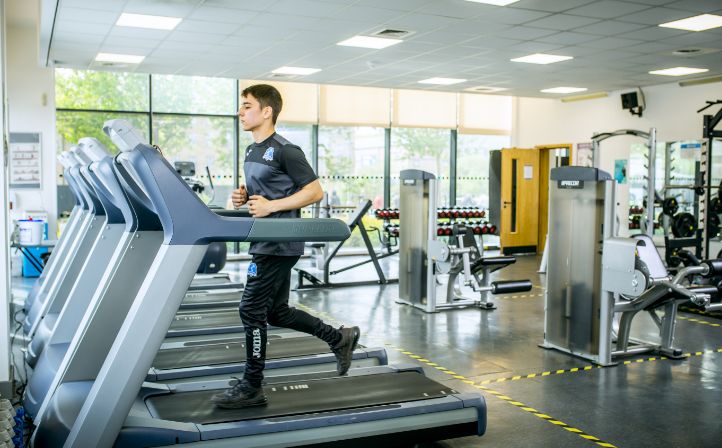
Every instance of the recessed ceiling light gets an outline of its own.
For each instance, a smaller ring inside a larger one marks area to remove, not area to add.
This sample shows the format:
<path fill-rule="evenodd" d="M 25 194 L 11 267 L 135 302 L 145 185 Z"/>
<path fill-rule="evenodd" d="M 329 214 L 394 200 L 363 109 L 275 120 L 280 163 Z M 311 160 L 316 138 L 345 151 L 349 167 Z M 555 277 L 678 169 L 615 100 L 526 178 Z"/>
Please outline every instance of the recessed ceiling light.
<path fill-rule="evenodd" d="M 684 30 L 697 32 L 715 28 L 722 27 L 722 16 L 710 14 L 704 14 L 675 21 L 664 23 L 659 25 L 660 27 L 680 29 Z"/>
<path fill-rule="evenodd" d="M 516 2 L 520 0 L 465 0 L 467 1 L 492 5 L 499 6 L 505 6 Z"/>
<path fill-rule="evenodd" d="M 549 64 L 563 61 L 573 59 L 573 57 L 569 56 L 554 55 L 550 54 L 537 53 L 526 56 L 518 58 L 511 59 L 512 62 L 520 62 L 538 64 Z"/>
<path fill-rule="evenodd" d="M 449 78 L 433 77 L 435 78 L 429 78 L 417 82 L 423 84 L 446 85 L 451 85 L 466 82 L 466 79 Z"/>
<path fill-rule="evenodd" d="M 337 43 L 340 46 L 346 46 L 366 48 L 377 49 L 382 49 L 403 42 L 401 39 L 396 39 L 375 37 L 358 35 Z"/>
<path fill-rule="evenodd" d="M 682 76 L 692 74 L 703 73 L 709 71 L 708 69 L 699 68 L 683 67 L 674 67 L 672 68 L 649 71 L 649 74 L 657 75 L 674 76 Z"/>
<path fill-rule="evenodd" d="M 474 86 L 476 87 L 471 87 L 464 90 L 466 91 L 480 93 L 492 93 L 496 92 L 505 91 L 509 89 L 507 88 L 502 87 L 480 86 Z"/>
<path fill-rule="evenodd" d="M 101 62 L 123 63 L 138 64 L 144 60 L 145 56 L 133 55 L 120 54 L 108 53 L 98 53 L 94 60 Z"/>
<path fill-rule="evenodd" d="M 173 30 L 182 20 L 181 18 L 161 16 L 147 15 L 142 14 L 122 13 L 116 23 L 117 26 L 132 27 L 166 30 Z"/>
<path fill-rule="evenodd" d="M 308 75 L 316 73 L 322 70 L 318 68 L 296 67 L 287 66 L 283 66 L 271 71 L 275 74 L 294 75 Z"/>
<path fill-rule="evenodd" d="M 565 94 L 583 92 L 588 90 L 587 88 L 571 87 L 557 87 L 553 88 L 550 88 L 541 90 L 542 93 L 552 93 Z"/>

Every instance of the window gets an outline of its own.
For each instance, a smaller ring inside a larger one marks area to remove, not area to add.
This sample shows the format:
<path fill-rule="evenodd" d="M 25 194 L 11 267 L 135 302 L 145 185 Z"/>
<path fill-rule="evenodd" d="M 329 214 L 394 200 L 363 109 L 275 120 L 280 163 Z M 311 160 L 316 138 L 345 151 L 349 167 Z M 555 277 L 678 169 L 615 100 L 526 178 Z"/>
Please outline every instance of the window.
<path fill-rule="evenodd" d="M 487 210 L 489 206 L 489 154 L 491 150 L 496 150 L 511 146 L 511 140 L 510 136 L 458 134 L 457 143 L 457 190 L 456 205 L 462 207 L 480 207 Z"/>
<path fill-rule="evenodd" d="M 218 206 L 224 207 L 232 189 L 233 183 L 234 122 L 232 118 L 221 117 L 172 115 L 153 115 L 153 141 L 162 149 L 164 156 L 172 162 L 179 161 L 191 161 L 195 163 L 197 177 L 202 180 L 206 187 L 202 197 L 205 201 Z M 207 168 L 211 173 L 214 189 L 210 189 L 210 183 L 207 176 Z"/>
<path fill-rule="evenodd" d="M 211 78 L 194 76 L 152 75 L 152 82 L 153 89 L 152 93 L 153 109 L 154 114 L 163 112 L 174 113 L 227 115 L 232 115 L 236 113 L 237 109 L 235 98 L 236 92 L 236 81 L 232 79 L 220 78 Z"/>
<path fill-rule="evenodd" d="M 450 162 L 450 130 L 425 128 L 393 128 L 391 132 L 391 158 L 390 162 L 391 174 L 391 208 L 399 208 L 399 175 L 401 170 L 408 169 L 420 169 L 436 175 L 437 181 L 437 207 L 449 206 L 450 184 L 449 180 Z"/>
<path fill-rule="evenodd" d="M 127 114 L 111 112 L 60 111 L 56 112 L 57 154 L 69 149 L 78 143 L 79 139 L 86 137 L 94 137 L 104 144 L 111 154 L 118 154 L 118 149 L 103 131 L 103 124 L 109 119 L 123 119 L 129 122 L 147 138 L 148 134 L 148 122 L 146 114 Z M 64 184 L 60 177 L 63 171 L 62 165 L 57 163 L 58 184 Z"/>
<path fill-rule="evenodd" d="M 345 206 L 350 207 L 345 209 L 331 209 L 331 217 L 347 220 L 355 207 L 363 201 L 372 200 L 372 209 L 383 207 L 384 187 L 384 153 L 385 129 L 376 127 L 338 127 L 324 126 L 319 128 L 318 173 L 325 192 L 329 195 L 329 205 L 334 206 Z M 344 247 L 363 247 L 363 241 L 358 231 L 354 231 Z M 380 222 L 375 221 L 372 215 L 364 217 L 364 223 L 369 227 L 379 227 Z"/>
<path fill-rule="evenodd" d="M 77 109 L 100 110 L 131 111 L 147 112 L 149 108 L 149 76 L 144 74 L 76 70 L 66 69 L 56 69 L 55 76 L 56 108 L 61 109 Z"/>

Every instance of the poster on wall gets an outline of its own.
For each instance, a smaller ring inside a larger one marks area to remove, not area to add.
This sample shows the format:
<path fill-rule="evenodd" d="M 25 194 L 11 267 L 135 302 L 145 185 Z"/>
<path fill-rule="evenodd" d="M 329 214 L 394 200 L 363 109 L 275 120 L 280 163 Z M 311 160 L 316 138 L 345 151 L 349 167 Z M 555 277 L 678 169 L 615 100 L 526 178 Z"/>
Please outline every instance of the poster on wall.
<path fill-rule="evenodd" d="M 615 160 L 614 167 L 614 178 L 617 184 L 627 184 L 627 173 L 628 159 L 619 159 Z"/>
<path fill-rule="evenodd" d="M 41 188 L 41 173 L 42 169 L 41 152 L 41 137 L 40 133 L 9 133 L 9 151 L 8 155 L 9 167 L 9 187 L 17 189 L 37 189 Z"/>
<path fill-rule="evenodd" d="M 573 165 L 577 166 L 588 167 L 593 167 L 593 146 L 591 142 L 586 142 L 584 143 L 576 143 L 576 150 L 574 153 L 574 158 Z"/>

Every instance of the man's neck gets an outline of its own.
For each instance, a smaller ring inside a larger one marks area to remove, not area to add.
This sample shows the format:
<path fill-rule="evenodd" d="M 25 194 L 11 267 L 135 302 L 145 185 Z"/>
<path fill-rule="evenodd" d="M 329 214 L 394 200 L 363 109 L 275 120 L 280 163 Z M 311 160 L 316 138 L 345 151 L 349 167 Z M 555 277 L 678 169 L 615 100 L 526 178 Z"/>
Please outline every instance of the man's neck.
<path fill-rule="evenodd" d="M 255 143 L 260 143 L 264 141 L 273 134 L 275 133 L 275 127 L 272 125 L 268 126 L 264 126 L 253 130 L 252 133 Z"/>

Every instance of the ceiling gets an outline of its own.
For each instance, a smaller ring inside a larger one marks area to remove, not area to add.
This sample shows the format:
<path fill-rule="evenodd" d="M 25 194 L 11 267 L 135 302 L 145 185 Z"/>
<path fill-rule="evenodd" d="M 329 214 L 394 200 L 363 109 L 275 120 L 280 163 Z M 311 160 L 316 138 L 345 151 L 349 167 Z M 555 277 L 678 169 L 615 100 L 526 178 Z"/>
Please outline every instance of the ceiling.
<path fill-rule="evenodd" d="M 270 71 L 283 65 L 322 68 L 317 74 L 295 77 L 294 81 L 333 84 L 458 91 L 477 86 L 508 88 L 503 94 L 543 97 L 560 96 L 540 93 L 540 89 L 560 86 L 587 87 L 589 92 L 608 91 L 722 74 L 722 28 L 699 32 L 660 28 L 657 24 L 705 13 L 722 14 L 721 0 L 521 0 L 504 8 L 458 0 L 58 0 L 55 20 L 41 19 L 41 31 L 51 32 L 49 62 L 61 67 L 108 69 L 154 73 L 214 76 L 247 79 L 272 79 Z M 336 46 L 337 42 L 359 34 L 370 34 L 385 28 L 399 29 L 414 32 L 400 44 L 380 50 Z M 184 18 L 174 31 L 162 31 L 114 26 L 121 12 L 172 16 Z M 145 55 L 141 64 L 105 68 L 93 60 L 98 52 Z M 539 52 L 573 56 L 573 60 L 546 65 L 518 63 L 508 59 Z M 710 69 L 705 74 L 674 78 L 647 74 L 651 70 L 682 66 Z M 464 78 L 469 81 L 446 87 L 418 84 L 419 80 L 432 77 Z M 708 53 L 689 57 L 673 55 L 675 49 L 702 48 Z M 42 0 L 43 6 L 56 1 Z"/>

